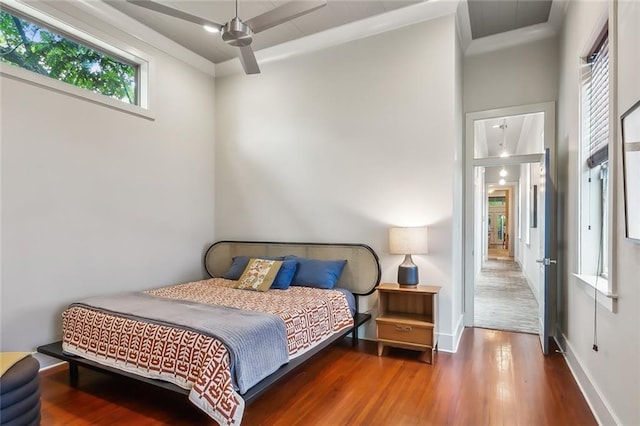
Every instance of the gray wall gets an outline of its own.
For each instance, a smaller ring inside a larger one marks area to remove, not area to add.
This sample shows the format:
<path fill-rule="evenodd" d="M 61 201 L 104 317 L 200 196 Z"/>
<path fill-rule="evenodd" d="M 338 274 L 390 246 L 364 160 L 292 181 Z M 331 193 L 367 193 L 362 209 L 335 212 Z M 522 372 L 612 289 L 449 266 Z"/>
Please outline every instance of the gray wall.
<path fill-rule="evenodd" d="M 464 64 L 464 112 L 473 112 L 557 100 L 558 64 L 558 50 L 556 38 L 548 38 L 510 48 L 466 57 Z"/>
<path fill-rule="evenodd" d="M 562 258 L 563 290 L 561 309 L 561 331 L 569 363 L 601 423 L 632 425 L 640 424 L 640 289 L 638 278 L 640 274 L 640 244 L 624 239 L 623 195 L 620 156 L 621 149 L 619 134 L 614 138 L 611 150 L 613 203 L 612 252 L 611 280 L 619 297 L 616 310 L 612 312 L 599 303 L 594 305 L 593 288 L 586 286 L 572 275 L 578 271 L 578 224 L 575 218 L 579 217 L 578 197 L 579 101 L 579 59 L 585 55 L 609 17 L 610 40 L 618 41 L 617 58 L 612 48 L 612 65 L 618 86 L 614 92 L 614 104 L 619 111 L 614 111 L 616 131 L 619 127 L 619 116 L 640 98 L 640 34 L 638 27 L 640 20 L 640 3 L 636 1 L 617 1 L 618 12 L 610 14 L 612 3 L 603 1 L 586 2 L 570 2 L 561 41 L 561 64 L 558 119 L 560 201 L 563 236 Z M 592 351 L 594 315 L 597 315 L 599 352 Z"/>
<path fill-rule="evenodd" d="M 453 15 L 347 43 L 310 54 L 265 64 L 259 79 L 238 75 L 216 79 L 217 130 L 216 135 L 216 228 L 218 238 L 361 242 L 371 245 L 381 257 L 384 281 L 393 281 L 402 256 L 388 255 L 387 230 L 389 226 L 429 225 L 429 255 L 414 257 L 420 268 L 421 282 L 443 286 L 440 296 L 440 349 L 451 349 L 456 339 L 452 335 L 460 313 L 459 280 L 453 281 L 454 252 L 461 253 L 452 237 L 455 217 L 455 174 L 461 174 L 460 164 L 456 164 L 454 152 L 460 149 L 460 91 L 459 52 Z M 375 331 L 371 324 L 367 336 L 374 339 Z M 374 299 L 362 309 L 375 308 Z"/>
<path fill-rule="evenodd" d="M 155 287 L 202 277 L 202 253 L 214 237 L 214 79 L 113 29 L 112 35 L 120 37 L 150 57 L 152 68 L 151 103 L 156 119 L 152 121 L 3 76 L 0 81 L 2 117 L 1 194 L 2 209 L 1 226 L 1 351 L 31 351 L 39 345 L 60 339 L 60 313 L 68 303 L 84 296 Z"/>

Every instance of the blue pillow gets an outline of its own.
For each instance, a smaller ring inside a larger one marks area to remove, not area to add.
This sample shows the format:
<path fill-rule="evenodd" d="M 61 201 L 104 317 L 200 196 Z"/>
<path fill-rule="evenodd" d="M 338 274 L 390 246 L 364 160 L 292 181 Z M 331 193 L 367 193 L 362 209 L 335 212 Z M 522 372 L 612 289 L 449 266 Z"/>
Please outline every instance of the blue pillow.
<path fill-rule="evenodd" d="M 284 257 L 284 260 L 297 260 L 299 264 L 291 285 L 296 286 L 303 286 L 326 289 L 333 289 L 338 281 L 343 270 L 347 262 L 346 260 L 324 260 L 310 259 L 289 255 Z"/>
<path fill-rule="evenodd" d="M 222 278 L 233 280 L 238 280 L 246 268 L 251 258 L 247 256 L 235 256 L 232 260 L 232 264 L 230 268 L 223 275 L 222 273 Z M 270 260 L 283 260 L 283 257 L 261 257 L 259 258 Z"/>
<path fill-rule="evenodd" d="M 276 277 L 270 288 L 271 289 L 279 289 L 284 290 L 288 289 L 292 282 L 293 278 L 298 266 L 298 260 L 284 260 Z"/>

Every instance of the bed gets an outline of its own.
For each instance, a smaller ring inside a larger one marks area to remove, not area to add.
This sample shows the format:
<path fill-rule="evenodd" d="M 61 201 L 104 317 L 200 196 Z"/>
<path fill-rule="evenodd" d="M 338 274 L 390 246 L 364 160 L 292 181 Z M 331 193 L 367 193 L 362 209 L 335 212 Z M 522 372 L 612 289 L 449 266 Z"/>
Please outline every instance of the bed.
<path fill-rule="evenodd" d="M 221 425 L 241 423 L 244 406 L 312 357 L 345 335 L 352 334 L 354 345 L 358 338 L 358 328 L 372 317 L 359 311 L 358 297 L 372 294 L 380 280 L 380 267 L 377 255 L 369 246 L 358 244 L 292 243 L 236 241 L 221 241 L 213 244 L 204 255 L 204 267 L 210 279 L 139 292 L 93 297 L 74 302 L 63 313 L 63 340 L 39 347 L 37 351 L 69 362 L 70 380 L 75 387 L 78 382 L 78 366 L 125 376 L 188 395 L 189 400 Z M 270 277 L 279 280 L 287 267 L 294 265 L 296 285 L 275 289 L 276 283 L 259 292 L 241 285 L 256 277 L 254 268 L 267 267 L 261 279 L 268 275 L 268 268 L 277 265 L 280 275 Z M 338 282 L 323 289 L 327 273 Z"/>

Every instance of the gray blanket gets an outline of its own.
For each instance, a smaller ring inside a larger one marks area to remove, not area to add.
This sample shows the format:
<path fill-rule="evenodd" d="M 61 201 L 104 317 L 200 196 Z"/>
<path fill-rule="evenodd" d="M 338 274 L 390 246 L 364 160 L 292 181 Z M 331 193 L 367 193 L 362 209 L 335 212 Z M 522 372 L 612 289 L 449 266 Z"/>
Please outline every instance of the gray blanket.
<path fill-rule="evenodd" d="M 138 292 L 129 292 L 112 295 L 91 297 L 69 305 L 85 307 L 120 316 L 194 331 L 218 339 L 224 343 L 230 353 L 231 361 L 231 374 L 241 395 L 265 377 L 274 372 L 282 365 L 288 362 L 287 338 L 284 322 L 278 317 L 274 315 L 186 301 L 162 298 Z"/>

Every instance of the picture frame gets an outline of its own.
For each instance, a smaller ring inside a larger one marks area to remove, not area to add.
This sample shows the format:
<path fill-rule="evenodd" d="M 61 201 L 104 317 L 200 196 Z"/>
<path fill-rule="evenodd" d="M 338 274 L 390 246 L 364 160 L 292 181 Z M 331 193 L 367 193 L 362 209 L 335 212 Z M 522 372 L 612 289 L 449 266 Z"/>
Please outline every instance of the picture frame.
<path fill-rule="evenodd" d="M 622 156 L 623 187 L 625 219 L 625 236 L 626 238 L 640 243 L 640 99 L 621 116 Z"/>

